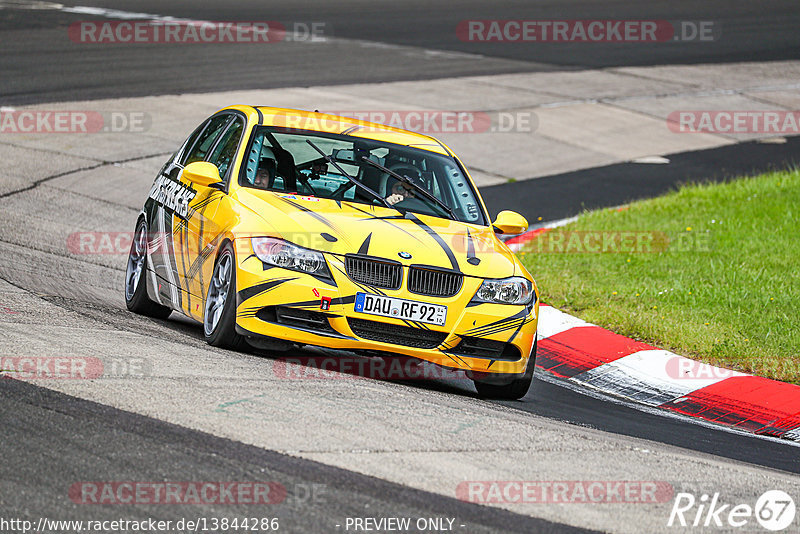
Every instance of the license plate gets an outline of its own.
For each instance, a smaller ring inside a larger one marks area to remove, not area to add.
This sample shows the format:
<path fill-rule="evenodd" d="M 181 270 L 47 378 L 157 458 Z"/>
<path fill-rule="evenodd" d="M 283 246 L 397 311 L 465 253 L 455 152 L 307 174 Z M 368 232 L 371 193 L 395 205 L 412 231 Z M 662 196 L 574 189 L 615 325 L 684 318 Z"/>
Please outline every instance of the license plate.
<path fill-rule="evenodd" d="M 363 293 L 356 293 L 355 308 L 356 312 L 432 324 L 441 326 L 445 324 L 447 309 L 445 305 L 432 304 L 385 296 Z"/>

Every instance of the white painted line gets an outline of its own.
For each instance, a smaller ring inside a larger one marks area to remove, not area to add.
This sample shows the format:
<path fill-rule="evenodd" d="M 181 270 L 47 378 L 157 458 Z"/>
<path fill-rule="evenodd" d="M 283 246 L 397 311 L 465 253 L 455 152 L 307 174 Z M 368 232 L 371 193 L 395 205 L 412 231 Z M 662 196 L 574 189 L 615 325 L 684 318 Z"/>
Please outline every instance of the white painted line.
<path fill-rule="evenodd" d="M 667 164 L 671 162 L 668 158 L 661 156 L 647 156 L 630 160 L 634 163 L 641 164 Z"/>

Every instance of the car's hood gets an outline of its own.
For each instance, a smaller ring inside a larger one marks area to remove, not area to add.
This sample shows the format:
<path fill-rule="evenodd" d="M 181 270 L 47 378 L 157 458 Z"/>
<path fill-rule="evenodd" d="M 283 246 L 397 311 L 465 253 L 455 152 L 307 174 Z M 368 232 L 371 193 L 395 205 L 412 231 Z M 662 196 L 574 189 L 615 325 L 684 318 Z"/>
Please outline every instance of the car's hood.
<path fill-rule="evenodd" d="M 242 188 L 235 193 L 235 199 L 263 220 L 263 235 L 279 236 L 298 245 L 335 254 L 359 253 L 398 261 L 406 265 L 419 264 L 458 270 L 469 276 L 496 278 L 511 276 L 515 273 L 515 264 L 512 253 L 496 238 L 492 228 L 411 213 L 405 216 L 396 210 L 384 207 L 269 192 Z M 256 236 L 262 229 L 250 224 L 239 230 Z"/>

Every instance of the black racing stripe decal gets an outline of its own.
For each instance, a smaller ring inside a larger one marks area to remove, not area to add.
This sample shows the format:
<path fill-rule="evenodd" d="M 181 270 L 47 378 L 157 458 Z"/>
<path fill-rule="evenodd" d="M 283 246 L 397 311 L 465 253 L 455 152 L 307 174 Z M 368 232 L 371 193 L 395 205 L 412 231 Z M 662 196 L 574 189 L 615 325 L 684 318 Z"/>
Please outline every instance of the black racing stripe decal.
<path fill-rule="evenodd" d="M 189 220 L 199 211 L 204 209 L 210 203 L 222 197 L 222 193 L 212 189 L 207 192 L 205 197 L 196 201 L 192 207 L 190 207 L 185 219 L 181 219 L 179 223 L 179 228 L 183 229 L 188 228 Z"/>
<path fill-rule="evenodd" d="M 414 328 L 415 327 L 414 323 L 408 320 L 404 319 L 400 319 L 406 326 L 410 328 Z"/>
<path fill-rule="evenodd" d="M 453 357 L 454 356 L 448 353 L 444 352 L 442 353 L 444 354 L 449 358 L 459 367 L 461 367 L 461 366 L 460 362 Z"/>
<path fill-rule="evenodd" d="M 338 230 L 334 224 L 326 218 L 310 209 L 289 199 L 284 198 L 280 196 L 275 196 L 280 200 L 305 213 L 306 213 L 332 229 L 338 231 Z"/>
<path fill-rule="evenodd" d="M 368 255 L 368 251 L 370 242 L 372 236 L 372 232 L 366 238 L 360 247 L 358 251 L 358 254 L 364 255 Z"/>
<path fill-rule="evenodd" d="M 516 324 L 517 321 L 524 321 L 524 319 L 527 314 L 527 310 L 524 309 L 511 316 L 480 327 L 475 328 L 465 331 L 465 335 L 480 335 L 483 331 L 492 330 L 498 328 L 504 329 L 513 328 L 508 324 Z"/>
<path fill-rule="evenodd" d="M 205 236 L 205 218 L 204 214 L 207 207 L 211 202 L 211 198 L 217 198 L 214 193 L 210 193 L 208 197 L 204 200 L 199 208 L 200 212 L 200 222 L 197 246 L 200 248 L 197 255 L 202 257 L 203 249 L 202 249 Z M 205 286 L 203 279 L 203 270 L 201 267 L 198 271 L 198 275 L 201 291 L 202 300 L 205 301 L 206 297 Z M 208 247 L 215 251 L 218 249 L 215 245 L 214 247 Z M 197 207 L 196 205 L 193 213 L 197 211 Z"/>
<path fill-rule="evenodd" d="M 476 266 L 480 264 L 481 260 L 476 257 L 474 243 L 471 234 L 467 228 L 467 262 L 472 265 Z"/>
<path fill-rule="evenodd" d="M 517 335 L 524 325 L 525 325 L 533 321 L 535 319 L 532 317 L 528 317 L 521 323 L 511 335 L 507 341 L 507 343 L 511 343 L 511 342 Z"/>
<path fill-rule="evenodd" d="M 188 225 L 183 224 L 181 220 L 179 235 L 180 235 L 180 245 L 179 249 L 181 260 L 181 264 L 183 271 L 183 279 L 186 283 L 187 303 L 187 309 L 191 314 L 192 298 L 192 294 L 190 290 L 190 280 L 189 271 L 187 268 L 187 259 L 190 251 L 189 244 L 189 234 Z"/>
<path fill-rule="evenodd" d="M 238 312 L 237 316 L 241 318 L 250 318 L 255 317 L 257 313 L 261 308 L 260 306 L 255 306 L 257 307 L 252 307 L 246 308 Z"/>
<path fill-rule="evenodd" d="M 365 284 L 360 283 L 355 281 L 350 278 L 351 282 L 364 292 L 377 294 L 379 295 L 386 296 L 386 293 L 380 289 L 376 287 Z M 338 271 L 349 278 L 349 275 L 339 267 L 335 266 Z"/>
<path fill-rule="evenodd" d="M 268 292 L 282 284 L 289 281 L 295 280 L 298 278 L 281 278 L 267 281 L 244 289 L 238 292 L 237 296 L 240 304 L 258 295 Z"/>
<path fill-rule="evenodd" d="M 427 232 L 439 245 L 448 257 L 454 271 L 461 272 L 460 268 L 453 252 L 441 236 L 430 227 L 411 212 L 407 212 L 407 218 L 412 221 Z"/>
<path fill-rule="evenodd" d="M 470 331 L 470 335 L 477 337 L 484 337 L 489 336 L 513 329 L 515 329 L 520 326 L 524 324 L 525 319 L 516 319 L 507 323 L 491 328 L 483 329 L 476 331 Z"/>
<path fill-rule="evenodd" d="M 305 273 L 311 276 L 318 281 L 327 285 L 338 288 L 338 285 L 333 277 L 329 277 L 321 275 L 309 273 Z M 268 264 L 264 264 L 264 270 L 270 267 Z"/>
<path fill-rule="evenodd" d="M 468 363 L 459 356 L 455 354 L 453 356 L 459 360 L 463 365 L 467 367 L 472 368 Z"/>
<path fill-rule="evenodd" d="M 200 270 L 204 264 L 215 252 L 215 247 L 206 247 L 198 256 L 192 264 L 189 269 L 187 273 L 187 278 L 190 279 L 194 277 Z"/>
<path fill-rule="evenodd" d="M 360 208 L 352 205 L 349 207 L 366 215 L 368 217 L 362 220 L 377 220 L 382 221 L 388 224 L 393 228 L 402 232 L 416 240 L 416 241 L 421 242 L 421 240 L 414 234 L 397 225 L 390 222 L 392 220 L 402 220 L 406 218 L 406 217 L 402 215 L 384 216 L 384 217 L 372 215 L 371 213 Z"/>
<path fill-rule="evenodd" d="M 367 211 L 358 207 L 359 206 L 351 205 L 350 207 L 355 210 L 368 216 L 366 220 L 401 220 L 406 219 L 404 215 L 400 214 L 388 216 L 379 216 L 373 215 L 374 211 L 374 206 L 369 206 L 371 211 Z"/>

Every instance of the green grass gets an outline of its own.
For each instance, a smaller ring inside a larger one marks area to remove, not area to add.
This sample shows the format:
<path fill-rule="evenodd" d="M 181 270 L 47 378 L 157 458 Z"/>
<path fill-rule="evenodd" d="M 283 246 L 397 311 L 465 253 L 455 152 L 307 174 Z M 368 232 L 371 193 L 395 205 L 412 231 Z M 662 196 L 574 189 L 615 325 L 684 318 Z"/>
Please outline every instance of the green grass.
<path fill-rule="evenodd" d="M 714 185 L 690 185 L 663 197 L 637 202 L 623 208 L 587 212 L 569 226 L 547 232 L 524 248 L 521 257 L 540 287 L 543 301 L 613 331 L 711 364 L 794 383 L 800 383 L 800 170 L 767 174 Z M 593 253 L 550 253 L 549 249 L 583 250 L 574 239 L 629 230 L 657 236 L 651 248 L 659 252 L 636 252 L 633 246 L 621 252 Z"/>

